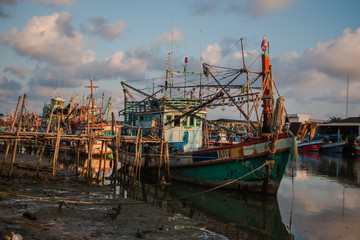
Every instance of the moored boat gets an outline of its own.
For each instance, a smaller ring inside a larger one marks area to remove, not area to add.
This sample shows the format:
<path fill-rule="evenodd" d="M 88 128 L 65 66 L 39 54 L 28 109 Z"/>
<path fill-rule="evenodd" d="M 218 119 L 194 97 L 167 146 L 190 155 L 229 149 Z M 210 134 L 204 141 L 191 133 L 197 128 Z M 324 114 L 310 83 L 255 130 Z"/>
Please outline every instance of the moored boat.
<path fill-rule="evenodd" d="M 321 152 L 327 152 L 338 153 L 342 153 L 347 142 L 346 140 L 341 140 L 340 134 L 339 130 L 338 132 L 339 133 L 326 136 L 324 136 L 323 144 L 321 146 L 319 150 Z"/>
<path fill-rule="evenodd" d="M 322 144 L 322 141 L 320 140 L 312 140 L 310 143 L 308 140 L 304 140 L 302 143 L 298 143 L 297 146 L 299 151 L 319 151 L 320 148 Z"/>
<path fill-rule="evenodd" d="M 204 76 L 211 77 L 217 84 L 215 92 L 204 97 L 200 84 L 199 97 L 194 97 L 194 91 L 189 95 L 184 89 L 184 97 L 176 98 L 167 96 L 167 91 L 173 84 L 167 82 L 169 73 L 173 70 L 167 70 L 167 76 L 164 89 L 165 95 L 159 99 L 143 92 L 123 82 L 124 92 L 131 96 L 129 89 L 146 96 L 143 101 L 130 101 L 125 97 L 124 118 L 125 126 L 131 126 L 131 133 L 136 136 L 133 129 L 140 129 L 136 134 L 147 135 L 165 140 L 171 150 L 168 159 L 168 164 L 171 174 L 171 179 L 196 184 L 218 188 L 220 187 L 276 195 L 287 164 L 291 156 L 295 141 L 294 136 L 283 127 L 284 98 L 280 96 L 275 102 L 272 88 L 274 85 L 271 68 L 269 64 L 269 55 L 264 48 L 262 58 L 262 71 L 250 71 L 246 68 L 238 69 L 224 68 L 203 63 Z M 225 101 L 229 101 L 228 106 L 236 107 L 248 122 L 247 131 L 255 132 L 238 143 L 222 142 L 221 146 L 203 146 L 203 131 L 211 122 L 207 121 L 207 107 L 225 106 Z M 123 148 L 121 160 L 123 164 L 146 166 L 149 171 L 156 175 L 160 162 L 156 160 L 164 150 L 151 146 L 133 153 L 125 153 Z M 260 104 L 262 108 L 262 113 L 258 115 L 256 124 L 251 119 L 251 112 L 258 110 Z M 260 86 L 256 88 L 251 85 L 257 81 L 250 81 L 249 79 L 262 79 Z M 215 74 L 222 77 L 226 75 L 231 77 L 226 84 L 226 78 L 221 79 L 225 85 L 220 83 Z M 234 84 L 235 79 L 243 83 Z M 241 108 L 247 106 L 247 113 Z M 185 70 L 176 72 L 186 74 Z M 241 75 L 245 75 L 243 79 L 239 79 Z M 146 154 L 151 150 L 153 154 Z M 220 72 L 225 70 L 227 74 Z M 165 156 L 168 149 L 165 148 Z M 184 70 L 187 62 L 186 58 Z M 258 93 L 255 89 L 259 89 Z"/>

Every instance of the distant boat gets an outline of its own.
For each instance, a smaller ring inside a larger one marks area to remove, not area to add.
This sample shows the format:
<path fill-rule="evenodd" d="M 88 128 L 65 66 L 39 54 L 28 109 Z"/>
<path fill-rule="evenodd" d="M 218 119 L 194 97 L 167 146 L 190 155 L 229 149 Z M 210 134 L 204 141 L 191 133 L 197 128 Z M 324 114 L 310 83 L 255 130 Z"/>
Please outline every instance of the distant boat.
<path fill-rule="evenodd" d="M 327 152 L 338 153 L 342 153 L 347 142 L 346 140 L 341 140 L 340 133 L 340 131 L 337 132 L 339 133 L 326 136 L 324 136 L 324 141 L 319 150 L 321 152 Z"/>
<path fill-rule="evenodd" d="M 323 143 L 321 140 L 312 140 L 310 143 L 308 139 L 305 139 L 302 143 L 298 143 L 297 146 L 299 151 L 319 151 L 320 148 Z"/>

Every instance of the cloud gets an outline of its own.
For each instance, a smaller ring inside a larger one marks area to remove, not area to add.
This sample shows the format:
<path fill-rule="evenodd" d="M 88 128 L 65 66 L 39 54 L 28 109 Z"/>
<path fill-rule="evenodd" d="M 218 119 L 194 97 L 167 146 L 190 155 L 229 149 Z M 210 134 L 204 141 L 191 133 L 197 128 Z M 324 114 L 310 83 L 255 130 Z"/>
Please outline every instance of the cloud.
<path fill-rule="evenodd" d="M 203 58 L 204 62 L 211 64 L 214 64 L 219 63 L 222 57 L 222 49 L 219 44 L 215 43 L 215 44 L 207 46 L 202 53 Z"/>
<path fill-rule="evenodd" d="M 5 77 L 1 77 L 0 75 L 0 87 L 1 89 L 12 90 L 10 91 L 17 90 L 21 90 L 22 87 L 21 84 L 13 80 L 9 80 Z"/>
<path fill-rule="evenodd" d="M 330 116 L 335 116 L 344 117 L 345 110 L 344 109 L 347 97 L 349 105 L 349 116 L 358 116 L 360 111 L 357 103 L 360 101 L 360 97 L 358 93 L 360 88 L 360 70 L 357 63 L 360 56 L 360 48 L 357 44 L 360 40 L 360 28 L 354 31 L 346 29 L 338 36 L 328 41 L 317 43 L 314 48 L 306 50 L 303 56 L 293 52 L 282 53 L 282 55 L 271 57 L 270 62 L 273 66 L 273 75 L 282 95 L 289 100 L 285 103 L 291 103 L 294 109 L 289 111 L 294 112 L 308 111 L 303 113 L 309 114 L 318 119 L 326 119 Z M 347 73 L 350 77 L 349 86 L 349 92 L 347 92 Z M 292 101 L 289 99 L 297 99 Z"/>
<path fill-rule="evenodd" d="M 11 73 L 22 79 L 24 79 L 26 74 L 30 71 L 26 68 L 19 68 L 15 66 L 7 66 L 9 67 L 5 67 L 4 72 L 6 72 Z"/>
<path fill-rule="evenodd" d="M 0 18 L 10 17 L 9 16 L 9 14 L 4 10 L 4 6 L 16 5 L 17 0 L 0 0 Z"/>
<path fill-rule="evenodd" d="M 21 94 L 22 90 L 22 86 L 20 83 L 13 80 L 10 80 L 5 77 L 0 76 L 0 102 L 5 105 L 8 104 L 12 104 L 13 102 L 13 97 L 17 95 Z"/>
<path fill-rule="evenodd" d="M 72 6 L 74 4 L 75 0 L 25 0 L 27 1 L 34 2 L 47 6 L 47 7 L 56 8 L 60 6 L 63 6 L 68 8 Z"/>
<path fill-rule="evenodd" d="M 345 29 L 340 36 L 330 40 L 331 41 L 317 43 L 315 47 L 306 51 L 304 57 L 308 67 L 315 68 L 320 71 L 328 75 L 336 77 L 340 77 L 341 80 L 348 74 L 353 77 L 360 78 L 360 70 L 358 62 L 360 58 L 360 28 L 359 28 L 353 32 L 351 29 Z"/>
<path fill-rule="evenodd" d="M 64 12 L 60 14 L 58 12 L 48 16 L 33 17 L 20 33 L 15 27 L 10 32 L 2 33 L 0 40 L 0 44 L 5 44 L 10 46 L 19 54 L 32 57 L 44 61 L 48 61 L 54 64 L 71 64 L 78 63 L 82 58 L 82 52 L 84 44 L 84 39 L 82 35 L 72 30 L 71 23 L 72 16 L 68 13 Z"/>
<path fill-rule="evenodd" d="M 189 1 L 184 3 L 193 13 L 198 15 L 203 14 L 207 14 L 212 12 L 215 11 L 218 5 L 216 0 L 210 0 L 202 1 L 196 0 L 194 1 Z"/>
<path fill-rule="evenodd" d="M 82 32 L 87 34 L 100 36 L 106 40 L 110 41 L 118 37 L 122 37 L 122 33 L 125 26 L 125 22 L 118 22 L 112 25 L 108 25 L 106 18 L 102 16 L 97 16 L 99 17 L 94 17 L 89 20 L 92 25 L 88 26 L 84 25 L 86 24 L 81 25 Z"/>
<path fill-rule="evenodd" d="M 228 11 L 238 13 L 242 13 L 249 14 L 252 18 L 256 19 L 268 14 L 273 13 L 271 12 L 282 11 L 288 9 L 291 3 L 298 1 L 296 0 L 248 0 L 244 5 L 243 1 L 234 0 L 233 2 L 228 9 Z"/>
<path fill-rule="evenodd" d="M 185 42 L 185 38 L 183 33 L 179 28 L 175 27 L 173 29 L 173 36 L 172 33 L 168 33 L 166 32 L 161 35 L 157 36 L 156 37 L 156 43 L 158 44 L 171 43 L 172 39 L 174 43 L 183 43 Z"/>

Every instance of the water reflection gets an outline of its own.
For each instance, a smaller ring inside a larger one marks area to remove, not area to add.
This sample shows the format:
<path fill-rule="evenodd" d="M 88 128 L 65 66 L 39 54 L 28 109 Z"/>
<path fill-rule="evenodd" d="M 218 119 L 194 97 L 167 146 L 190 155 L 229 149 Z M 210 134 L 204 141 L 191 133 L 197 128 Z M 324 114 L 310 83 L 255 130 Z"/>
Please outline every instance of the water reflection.
<path fill-rule="evenodd" d="M 213 231 L 226 236 L 231 239 L 292 239 L 292 235 L 288 233 L 286 228 L 282 221 L 279 208 L 278 202 L 276 197 L 270 196 L 263 198 L 258 194 L 243 196 L 237 196 L 226 191 L 212 191 L 205 194 L 195 195 L 190 195 L 204 191 L 204 188 L 176 183 L 172 183 L 170 190 L 170 197 L 178 197 L 191 196 L 186 198 L 181 202 L 175 202 L 172 206 L 177 210 L 188 216 L 202 220 L 208 218 L 216 220 Z"/>
<path fill-rule="evenodd" d="M 306 152 L 299 154 L 298 161 L 289 163 L 278 193 L 277 197 L 268 196 L 264 199 L 259 195 L 238 196 L 226 191 L 215 191 L 194 195 L 207 189 L 206 188 L 173 182 L 168 186 L 162 186 L 152 185 L 147 182 L 142 182 L 140 186 L 133 186 L 121 185 L 116 187 L 116 194 L 130 198 L 147 202 L 159 207 L 180 213 L 184 215 L 201 221 L 212 231 L 232 239 L 357 239 L 360 234 L 360 177 L 360 158 L 346 158 L 338 154 L 323 154 Z M 99 172 L 96 168 L 99 164 L 99 160 L 95 159 L 91 165 L 94 173 L 100 172 L 100 176 L 109 176 L 111 167 L 110 162 L 102 162 Z"/>
<path fill-rule="evenodd" d="M 333 239 L 337 238 L 348 239 L 357 239 L 360 234 L 359 226 L 360 222 L 359 218 L 360 214 L 360 191 L 359 176 L 360 172 L 359 165 L 359 159 L 355 158 L 345 158 L 339 154 L 299 153 L 298 162 L 289 162 L 287 173 L 282 182 L 278 194 L 278 199 L 282 215 L 284 222 L 295 236 L 295 239 Z"/>
<path fill-rule="evenodd" d="M 204 223 L 207 229 L 218 234 L 225 236 L 229 239 L 293 239 L 293 235 L 289 233 L 282 220 L 278 203 L 277 198 L 273 196 L 262 198 L 260 194 L 255 194 L 244 196 L 239 196 L 228 191 L 219 191 L 219 190 L 203 193 L 207 189 L 199 186 L 193 186 L 172 181 L 171 185 L 165 186 L 143 184 L 140 186 L 121 186 L 117 192 L 124 194 L 128 197 L 138 200 L 145 201 L 151 203 L 155 206 L 176 212 Z"/>

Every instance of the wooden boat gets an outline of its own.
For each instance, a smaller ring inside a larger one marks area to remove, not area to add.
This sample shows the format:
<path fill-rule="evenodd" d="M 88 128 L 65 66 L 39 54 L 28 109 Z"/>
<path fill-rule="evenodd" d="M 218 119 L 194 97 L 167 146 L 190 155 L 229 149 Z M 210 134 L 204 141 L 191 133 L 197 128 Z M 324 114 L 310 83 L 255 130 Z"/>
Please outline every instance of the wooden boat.
<path fill-rule="evenodd" d="M 312 140 L 310 143 L 306 138 L 302 143 L 298 143 L 297 146 L 299 151 L 319 151 L 320 148 L 322 144 L 322 141 L 320 140 Z"/>
<path fill-rule="evenodd" d="M 171 179 L 195 184 L 271 194 L 276 195 L 287 164 L 291 156 L 295 140 L 291 133 L 283 129 L 283 124 L 284 98 L 280 96 L 275 103 L 272 86 L 274 86 L 268 53 L 263 52 L 262 57 L 262 71 L 250 71 L 246 68 L 238 69 L 223 68 L 203 63 L 204 74 L 218 83 L 216 91 L 211 95 L 203 96 L 203 92 L 200 88 L 198 98 L 194 98 L 194 92 L 184 90 L 184 97 L 177 98 L 169 97 L 167 93 L 173 86 L 166 81 L 164 89 L 165 95 L 161 98 L 156 98 L 152 95 L 147 94 L 125 83 L 121 83 L 125 93 L 124 121 L 126 126 L 131 126 L 133 130 L 139 128 L 142 134 L 163 139 L 170 145 L 169 166 L 171 174 Z M 228 106 L 237 108 L 248 121 L 247 131 L 256 131 L 256 136 L 249 136 L 237 144 L 223 142 L 222 146 L 210 147 L 203 144 L 203 131 L 211 122 L 207 121 L 207 107 L 225 106 L 225 101 L 229 101 Z M 155 174 L 159 166 L 157 159 L 162 152 L 162 147 L 152 147 L 145 150 L 140 150 L 133 154 L 123 153 L 122 160 L 123 164 L 135 165 L 140 163 Z M 258 114 L 256 125 L 251 119 L 251 112 L 258 109 L 259 105 L 262 105 L 262 123 Z M 216 74 L 224 70 L 231 77 L 225 85 L 218 80 Z M 145 96 L 143 101 L 134 101 L 129 89 Z M 258 92 L 251 86 L 255 82 L 248 79 L 261 79 L 262 78 Z M 186 67 L 187 59 L 185 59 L 184 71 L 175 71 L 186 75 Z M 238 85 L 234 84 L 235 80 L 246 81 Z M 167 70 L 167 80 L 173 71 Z M 233 95 L 232 90 L 238 93 L 241 88 L 241 94 Z M 248 114 L 241 108 L 247 106 Z M 126 95 L 130 96 L 133 101 L 129 101 Z M 139 161 L 139 151 L 141 151 L 141 161 Z M 146 154 L 150 150 L 154 154 Z M 132 135 L 136 136 L 135 132 L 131 131 Z M 180 85 L 173 87 L 175 90 Z M 243 75 L 244 79 L 239 78 Z"/>
<path fill-rule="evenodd" d="M 339 133 L 326 136 L 324 136 L 323 144 L 321 146 L 319 150 L 321 152 L 327 152 L 338 153 L 342 153 L 347 142 L 346 140 L 341 140 L 340 134 L 339 130 L 338 132 Z"/>

